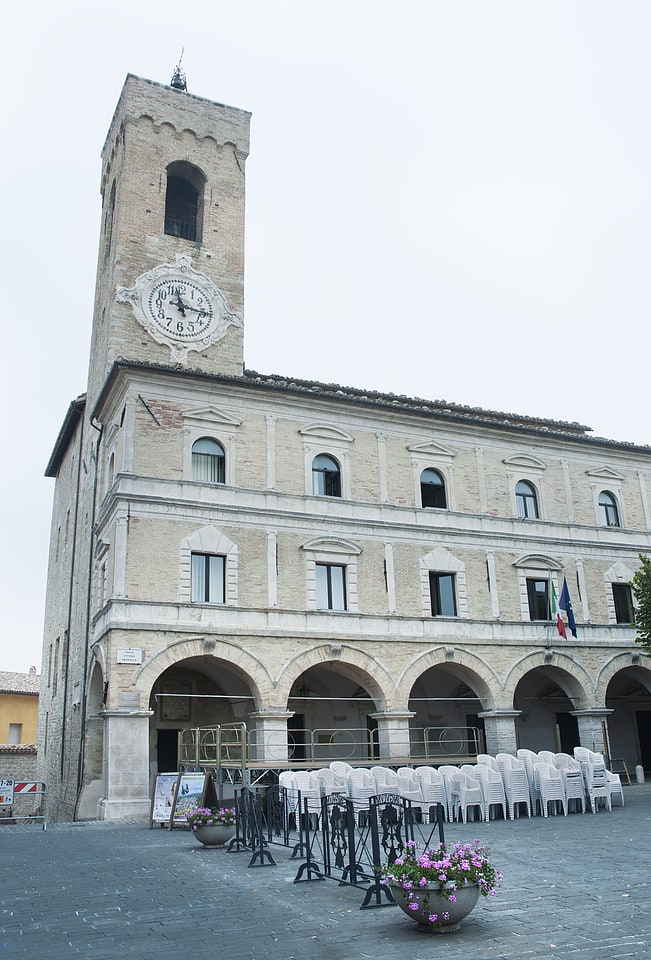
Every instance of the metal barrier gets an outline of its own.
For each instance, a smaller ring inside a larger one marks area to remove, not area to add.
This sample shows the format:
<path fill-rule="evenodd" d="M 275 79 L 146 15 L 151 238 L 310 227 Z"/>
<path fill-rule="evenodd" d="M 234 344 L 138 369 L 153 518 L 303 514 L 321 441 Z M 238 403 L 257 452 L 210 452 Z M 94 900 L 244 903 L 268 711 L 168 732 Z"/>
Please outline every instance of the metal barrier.
<path fill-rule="evenodd" d="M 237 843 L 255 852 L 248 866 L 275 864 L 268 848 L 273 843 L 293 848 L 292 858 L 302 861 L 295 878 L 294 883 L 334 879 L 341 885 L 355 886 L 364 890 L 364 899 L 360 909 L 394 905 L 390 892 L 380 881 L 382 865 L 393 862 L 403 851 L 407 841 L 418 841 L 422 849 L 431 846 L 434 833 L 438 834 L 437 843 L 444 843 L 444 813 L 441 804 L 422 809 L 396 794 L 377 795 L 362 802 L 337 794 L 323 796 L 317 809 L 299 794 L 293 797 L 283 787 L 273 786 L 263 792 L 244 789 L 237 798 L 238 822 L 237 836 L 230 844 L 229 851 Z"/>
<path fill-rule="evenodd" d="M 4 823 L 15 824 L 40 823 L 45 831 L 47 823 L 47 787 L 44 782 L 32 781 L 22 781 L 11 778 L 0 778 L 0 824 Z"/>
<path fill-rule="evenodd" d="M 335 760 L 343 760 L 355 765 L 379 764 L 398 766 L 412 763 L 444 763 L 472 761 L 483 749 L 482 731 L 474 727 L 441 727 L 411 728 L 409 743 L 405 745 L 405 756 L 383 756 L 377 733 L 366 728 L 323 728 L 290 730 L 273 740 L 258 741 L 256 729 L 248 730 L 244 723 L 182 729 L 178 736 L 178 770 L 216 769 L 218 783 L 223 779 L 249 786 L 247 771 L 254 769 L 312 766 L 324 766 Z"/>

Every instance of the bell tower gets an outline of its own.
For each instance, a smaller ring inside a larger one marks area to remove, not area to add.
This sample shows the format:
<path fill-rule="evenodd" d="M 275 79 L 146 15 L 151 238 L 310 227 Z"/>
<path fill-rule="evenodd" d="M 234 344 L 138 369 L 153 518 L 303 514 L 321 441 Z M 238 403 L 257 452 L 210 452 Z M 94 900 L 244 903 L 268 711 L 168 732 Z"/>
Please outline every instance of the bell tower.
<path fill-rule="evenodd" d="M 250 113 L 190 94 L 175 74 L 170 87 L 128 74 L 102 152 L 102 218 L 87 399 L 91 410 L 113 363 L 120 360 L 199 371 L 203 373 L 240 377 L 243 371 L 245 164 L 249 148 Z"/>

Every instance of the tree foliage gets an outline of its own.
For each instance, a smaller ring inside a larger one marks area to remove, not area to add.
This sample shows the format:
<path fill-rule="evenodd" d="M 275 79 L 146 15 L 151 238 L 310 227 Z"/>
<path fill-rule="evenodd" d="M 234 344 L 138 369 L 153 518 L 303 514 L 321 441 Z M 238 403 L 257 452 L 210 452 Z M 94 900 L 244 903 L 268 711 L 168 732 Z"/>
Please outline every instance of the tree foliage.
<path fill-rule="evenodd" d="M 647 653 L 651 653 L 651 559 L 643 555 L 639 555 L 641 567 L 634 576 L 631 585 L 636 602 L 635 617 L 635 624 L 637 628 L 637 634 L 636 641 L 644 647 Z"/>

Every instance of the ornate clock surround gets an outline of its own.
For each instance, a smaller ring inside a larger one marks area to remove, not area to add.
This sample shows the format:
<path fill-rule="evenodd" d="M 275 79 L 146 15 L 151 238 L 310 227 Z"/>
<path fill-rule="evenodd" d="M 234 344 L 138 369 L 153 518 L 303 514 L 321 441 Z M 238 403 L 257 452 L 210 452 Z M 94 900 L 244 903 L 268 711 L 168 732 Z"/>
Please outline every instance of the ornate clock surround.
<path fill-rule="evenodd" d="M 224 338 L 230 326 L 242 327 L 243 321 L 239 315 L 228 310 L 226 298 L 219 288 L 208 278 L 194 269 L 190 257 L 184 254 L 177 254 L 174 263 L 161 264 L 137 278 L 132 287 L 118 287 L 115 300 L 120 303 L 130 303 L 136 319 L 156 342 L 169 347 L 173 361 L 186 363 L 189 351 L 202 351 Z"/>

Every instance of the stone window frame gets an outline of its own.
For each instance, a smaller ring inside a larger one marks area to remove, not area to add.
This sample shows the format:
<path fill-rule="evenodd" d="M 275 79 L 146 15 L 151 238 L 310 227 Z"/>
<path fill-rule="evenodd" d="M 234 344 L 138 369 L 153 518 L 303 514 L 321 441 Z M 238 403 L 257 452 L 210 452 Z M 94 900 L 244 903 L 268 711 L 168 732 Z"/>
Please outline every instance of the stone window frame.
<path fill-rule="evenodd" d="M 503 459 L 503 463 L 507 468 L 507 476 L 511 507 L 511 513 L 514 519 L 524 522 L 529 523 L 546 519 L 544 483 L 543 471 L 548 467 L 545 462 L 534 456 L 525 454 L 517 454 Z M 538 516 L 534 518 L 519 518 L 516 490 L 516 486 L 521 480 L 532 486 L 536 495 L 536 500 Z"/>
<path fill-rule="evenodd" d="M 340 497 L 327 497 L 328 500 L 351 500 L 351 490 L 350 448 L 354 441 L 354 436 L 334 425 L 320 422 L 307 425 L 298 430 L 303 439 L 304 463 L 304 487 L 305 495 L 313 498 L 324 499 L 323 495 L 313 494 L 313 463 L 315 458 L 320 455 L 331 456 L 340 466 Z"/>
<path fill-rule="evenodd" d="M 455 511 L 456 507 L 453 464 L 453 459 L 456 455 L 455 451 L 434 441 L 428 441 L 423 443 L 409 444 L 407 448 L 411 459 L 414 496 L 414 505 L 419 509 L 430 511 Z M 432 469 L 438 472 L 444 481 L 446 507 L 423 507 L 421 493 L 421 479 L 423 472 L 428 469 Z"/>
<path fill-rule="evenodd" d="M 218 488 L 236 485 L 236 442 L 237 430 L 241 425 L 242 421 L 213 406 L 207 406 L 186 411 L 182 414 L 183 424 L 183 481 Z M 203 438 L 213 440 L 221 446 L 225 455 L 224 476 L 224 483 L 208 483 L 198 480 L 193 480 L 192 461 L 192 449 L 195 442 Z"/>
<path fill-rule="evenodd" d="M 356 543 L 342 538 L 320 537 L 309 540 L 302 545 L 306 567 L 306 606 L 308 610 L 326 614 L 339 614 L 356 613 L 359 609 L 357 557 L 362 553 L 362 548 Z M 316 564 L 345 567 L 346 611 L 322 610 L 317 607 Z"/>
<path fill-rule="evenodd" d="M 625 626 L 625 624 L 618 624 L 616 613 L 614 596 L 612 588 L 613 584 L 630 584 L 634 576 L 635 572 L 620 560 L 605 570 L 603 575 L 605 588 L 608 619 L 608 624 Z M 635 608 L 635 597 L 631 590 L 631 598 L 634 610 Z"/>
<path fill-rule="evenodd" d="M 527 581 L 532 579 L 537 580 L 545 579 L 554 584 L 557 600 L 560 596 L 560 587 L 559 583 L 560 575 L 564 568 L 560 562 L 548 556 L 541 554 L 529 554 L 519 558 L 513 564 L 518 576 L 521 619 L 525 622 L 542 624 L 550 621 L 532 620 L 530 614 L 528 586 Z"/>
<path fill-rule="evenodd" d="M 624 475 L 609 467 L 605 466 L 600 468 L 586 471 L 587 476 L 590 477 L 590 486 L 592 494 L 595 520 L 596 525 L 602 528 L 613 529 L 621 529 L 627 526 L 626 510 L 623 495 Z M 602 511 L 599 502 L 599 498 L 604 491 L 615 498 L 619 521 L 619 526 L 610 528 L 603 523 L 601 515 Z"/>
<path fill-rule="evenodd" d="M 428 619 L 441 619 L 433 616 L 432 611 L 430 587 L 430 574 L 455 574 L 456 602 L 457 611 L 455 619 L 469 619 L 467 579 L 465 565 L 461 560 L 445 547 L 439 546 L 419 559 L 419 566 L 422 609 L 422 616 Z"/>
<path fill-rule="evenodd" d="M 236 606 L 238 602 L 238 577 L 239 555 L 238 546 L 217 528 L 209 525 L 193 532 L 179 542 L 179 603 L 195 606 L 208 606 L 212 609 L 224 606 Z M 224 604 L 202 604 L 191 601 L 191 557 L 193 553 L 225 557 L 225 589 Z"/>

